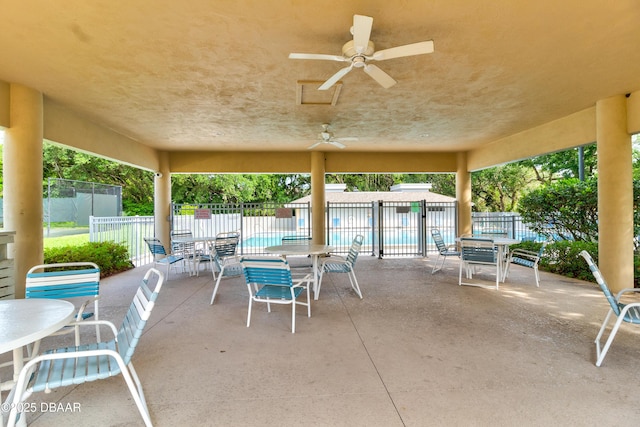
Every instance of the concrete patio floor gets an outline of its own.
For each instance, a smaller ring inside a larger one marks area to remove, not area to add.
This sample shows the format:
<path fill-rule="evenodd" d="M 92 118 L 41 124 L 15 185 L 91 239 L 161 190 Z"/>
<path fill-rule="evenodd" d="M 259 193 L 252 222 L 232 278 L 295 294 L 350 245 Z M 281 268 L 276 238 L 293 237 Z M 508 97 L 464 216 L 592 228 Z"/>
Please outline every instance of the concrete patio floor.
<path fill-rule="evenodd" d="M 640 363 L 640 331 L 623 326 L 601 368 L 595 367 L 594 338 L 609 306 L 596 285 L 541 272 L 541 287 L 536 289 L 531 270 L 517 267 L 498 291 L 457 285 L 458 261 L 448 260 L 443 271 L 430 275 L 435 256 L 428 259 L 380 259 L 361 255 L 356 270 L 364 298 L 360 300 L 350 288 L 346 275 L 326 275 L 319 300 L 313 301 L 311 319 L 299 307 L 295 335 L 290 332 L 290 308 L 278 305 L 268 314 L 264 303 L 254 306 L 251 328 L 246 327 L 247 291 L 242 278 L 223 279 L 214 306 L 209 305 L 213 285 L 210 270 L 195 277 L 173 273 L 164 286 L 133 360 L 144 387 L 154 426 L 179 426 L 550 426 L 633 425 L 640 416 Z M 38 411 L 27 415 L 31 426 L 125 426 L 143 424 L 121 376 L 109 379 L 34 395 L 30 401 L 41 402 L 79 403 L 80 412 Z M 147 266 L 102 280 L 101 318 L 120 321 Z M 72 336 L 49 338 L 45 345 L 72 341 Z M 489 273 L 474 276 L 492 282 Z"/>

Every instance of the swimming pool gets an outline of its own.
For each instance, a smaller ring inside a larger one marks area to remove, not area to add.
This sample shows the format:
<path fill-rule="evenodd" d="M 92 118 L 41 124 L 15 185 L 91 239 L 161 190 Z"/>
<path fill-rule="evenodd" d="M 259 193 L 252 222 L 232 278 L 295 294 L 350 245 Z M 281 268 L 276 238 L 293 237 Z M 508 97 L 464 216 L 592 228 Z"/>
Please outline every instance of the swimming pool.
<path fill-rule="evenodd" d="M 269 246 L 280 245 L 281 241 L 284 236 L 296 236 L 305 237 L 301 234 L 277 232 L 261 232 L 252 235 L 241 242 L 245 248 L 263 248 Z M 363 233 L 358 231 L 350 230 L 336 231 L 330 233 L 327 244 L 334 246 L 350 246 L 355 235 L 362 234 L 364 237 L 363 245 L 371 245 L 371 231 Z M 418 241 L 418 234 L 416 230 L 393 230 L 384 233 L 383 239 L 386 245 L 415 245 Z"/>

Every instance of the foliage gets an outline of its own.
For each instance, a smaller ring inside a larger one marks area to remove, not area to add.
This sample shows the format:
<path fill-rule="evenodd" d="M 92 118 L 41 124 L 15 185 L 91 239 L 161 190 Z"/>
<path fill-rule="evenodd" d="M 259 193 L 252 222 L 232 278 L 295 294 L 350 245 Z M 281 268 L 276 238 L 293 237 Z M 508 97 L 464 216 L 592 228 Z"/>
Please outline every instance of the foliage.
<path fill-rule="evenodd" d="M 286 175 L 282 174 L 274 174 L 270 175 L 264 174 L 222 174 L 218 175 L 172 175 L 172 198 L 175 203 L 224 203 L 263 202 L 269 201 L 282 203 L 291 201 L 309 194 L 310 190 L 310 176 L 297 174 Z"/>
<path fill-rule="evenodd" d="M 531 172 L 517 164 L 509 164 L 501 166 L 487 169 L 472 173 L 472 192 L 475 210 L 485 212 L 489 211 L 498 212 L 510 212 L 515 210 L 523 190 L 535 180 Z"/>
<path fill-rule="evenodd" d="M 539 182 L 547 184 L 559 179 L 574 178 L 579 178 L 579 149 L 575 148 L 567 150 L 535 157 L 519 162 L 522 166 L 531 168 Z M 584 157 L 584 172 L 586 177 L 592 176 L 596 172 L 597 168 L 596 144 L 591 144 L 583 147 Z"/>
<path fill-rule="evenodd" d="M 111 242 L 91 242 L 77 246 L 63 246 L 48 248 L 44 250 L 44 263 L 92 262 L 96 263 L 100 267 L 101 273 L 101 278 L 134 268 L 129 259 L 128 249 L 124 245 Z"/>
<path fill-rule="evenodd" d="M 551 239 L 558 239 L 597 242 L 598 227 L 597 222 L 597 180 L 593 178 L 583 181 L 571 178 L 552 183 L 535 189 L 524 195 L 520 201 L 518 210 L 523 220 L 534 231 Z"/>
<path fill-rule="evenodd" d="M 123 209 L 124 215 L 129 216 L 153 216 L 154 212 L 154 205 L 152 202 L 140 203 L 128 200 L 123 200 Z"/>
<path fill-rule="evenodd" d="M 136 203 L 153 203 L 153 174 L 150 172 L 69 149 L 50 143 L 43 143 L 43 179 L 55 178 L 102 183 L 121 186 L 123 200 Z"/>
<path fill-rule="evenodd" d="M 583 250 L 589 252 L 596 261 L 598 254 L 598 244 L 593 242 L 579 241 L 557 241 L 547 245 L 539 264 L 540 269 L 561 275 L 587 281 L 594 281 L 593 276 L 587 264 L 579 254 Z"/>

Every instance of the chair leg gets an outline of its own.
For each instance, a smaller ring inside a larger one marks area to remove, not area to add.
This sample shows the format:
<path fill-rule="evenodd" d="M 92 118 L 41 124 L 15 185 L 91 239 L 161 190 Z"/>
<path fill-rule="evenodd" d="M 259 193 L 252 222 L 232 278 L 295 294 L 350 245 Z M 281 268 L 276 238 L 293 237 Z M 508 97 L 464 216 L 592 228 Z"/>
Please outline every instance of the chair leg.
<path fill-rule="evenodd" d="M 536 265 L 534 268 L 534 272 L 536 283 L 536 287 L 539 287 L 539 273 L 538 268 Z"/>
<path fill-rule="evenodd" d="M 214 302 L 215 297 L 217 293 L 218 287 L 223 276 L 224 268 L 226 266 L 223 266 L 220 272 L 216 281 L 212 296 L 211 299 L 210 304 L 211 306 Z M 214 281 L 215 279 L 215 273 L 214 275 Z"/>
<path fill-rule="evenodd" d="M 99 320 L 99 307 L 97 299 L 94 304 L 94 316 L 95 320 Z M 101 342 L 100 327 L 99 325 L 96 325 L 96 334 L 97 342 Z"/>
<path fill-rule="evenodd" d="M 296 306 L 296 302 L 294 298 L 291 303 L 292 309 L 292 333 L 295 333 L 295 318 Z"/>
<path fill-rule="evenodd" d="M 598 334 L 595 341 L 596 347 L 596 354 L 597 358 L 596 362 L 596 366 L 599 367 L 603 361 L 611 345 L 621 323 L 622 323 L 624 316 L 622 313 L 619 315 L 613 327 L 609 333 L 609 335 L 604 347 L 601 349 L 600 345 L 600 341 L 612 315 L 613 311 L 610 309 L 605 318 Z"/>
<path fill-rule="evenodd" d="M 361 299 L 363 299 L 354 271 L 351 269 L 348 274 L 349 274 L 349 278 L 351 283 L 351 285 L 354 290 L 360 298 Z"/>
<path fill-rule="evenodd" d="M 146 426 L 148 427 L 152 427 L 152 424 L 147 406 L 142 389 L 142 387 L 136 372 L 131 363 L 129 363 L 129 366 L 124 365 L 124 361 L 118 359 L 117 361 L 121 368 L 123 377 L 137 406 Z"/>
<path fill-rule="evenodd" d="M 438 271 L 443 267 L 444 263 L 444 262 L 446 258 L 444 257 L 443 257 L 439 252 L 438 257 L 435 262 L 431 274 L 433 274 Z M 440 267 L 438 267 L 438 262 L 439 262 L 442 257 L 442 262 Z"/>
<path fill-rule="evenodd" d="M 319 295 L 321 286 L 322 285 L 322 281 L 324 274 L 324 268 L 321 268 L 320 270 L 319 277 L 314 277 L 314 279 L 317 279 L 317 284 L 316 289 L 314 289 L 315 294 L 317 300 L 317 295 Z"/>
<path fill-rule="evenodd" d="M 248 308 L 247 323 L 247 327 L 251 326 L 250 325 L 251 318 L 251 314 L 253 298 L 250 295 L 250 298 Z"/>

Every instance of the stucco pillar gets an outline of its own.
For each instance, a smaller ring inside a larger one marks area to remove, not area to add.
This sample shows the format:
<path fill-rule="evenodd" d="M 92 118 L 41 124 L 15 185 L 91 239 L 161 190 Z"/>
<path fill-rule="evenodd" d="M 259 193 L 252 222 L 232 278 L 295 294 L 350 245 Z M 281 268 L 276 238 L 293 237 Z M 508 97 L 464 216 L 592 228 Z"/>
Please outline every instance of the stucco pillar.
<path fill-rule="evenodd" d="M 10 127 L 6 130 L 3 152 L 3 165 L 4 193 L 3 197 L 4 217 L 4 229 L 16 232 L 14 243 L 8 247 L 8 256 L 14 258 L 15 274 L 15 290 L 16 298 L 24 298 L 25 280 L 26 272 L 33 266 L 43 262 L 43 147 L 43 98 L 42 93 L 19 84 L 10 84 Z"/>
<path fill-rule="evenodd" d="M 634 287 L 633 254 L 633 198 L 632 149 L 631 138 L 627 130 L 626 98 L 621 95 L 598 101 L 596 106 L 598 172 L 598 200 L 599 266 L 612 291 L 617 292 L 623 288 Z"/>
<path fill-rule="evenodd" d="M 169 157 L 167 152 L 161 152 L 158 157 L 159 159 L 159 170 L 154 173 L 154 219 L 155 237 L 159 239 L 164 245 L 167 251 L 170 251 L 170 236 L 171 226 L 170 222 L 171 214 L 171 181 L 169 161 Z"/>
<path fill-rule="evenodd" d="M 312 242 L 315 244 L 325 244 L 325 159 L 323 151 L 311 152 L 311 198 L 312 220 Z"/>
<path fill-rule="evenodd" d="M 472 234 L 472 208 L 471 175 L 467 168 L 467 156 L 466 152 L 457 154 L 456 190 L 456 197 L 458 204 L 458 229 L 457 231 L 458 235 L 468 234 Z"/>

